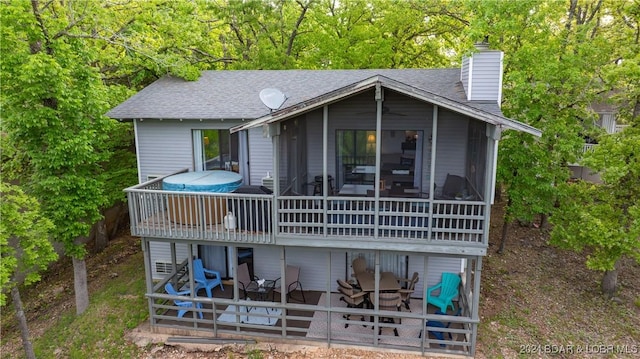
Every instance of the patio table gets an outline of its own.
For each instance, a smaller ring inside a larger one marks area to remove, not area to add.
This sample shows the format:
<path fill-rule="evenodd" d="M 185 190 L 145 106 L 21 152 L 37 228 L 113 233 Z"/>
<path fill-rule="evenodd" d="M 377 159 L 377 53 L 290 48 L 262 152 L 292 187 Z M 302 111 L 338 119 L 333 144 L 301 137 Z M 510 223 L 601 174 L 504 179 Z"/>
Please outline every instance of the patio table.
<path fill-rule="evenodd" d="M 400 283 L 393 272 L 381 272 L 380 274 L 379 291 L 397 291 L 401 289 Z M 356 278 L 362 290 L 368 292 L 375 292 L 375 273 L 367 271 L 361 272 L 356 275 Z"/>

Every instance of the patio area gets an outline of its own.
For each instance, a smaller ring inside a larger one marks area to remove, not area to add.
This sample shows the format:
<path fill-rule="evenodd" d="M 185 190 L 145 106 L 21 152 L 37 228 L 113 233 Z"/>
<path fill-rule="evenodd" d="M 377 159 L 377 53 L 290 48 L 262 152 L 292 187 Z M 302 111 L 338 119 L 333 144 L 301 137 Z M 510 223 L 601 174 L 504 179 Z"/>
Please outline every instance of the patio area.
<path fill-rule="evenodd" d="M 232 285 L 225 285 L 223 292 L 218 286 L 213 293 L 213 298 L 198 296 L 195 301 L 201 304 L 202 320 L 195 311 L 190 310 L 181 318 L 177 318 L 177 310 L 172 301 L 162 300 L 153 300 L 157 303 L 154 318 L 154 325 L 184 334 L 185 330 L 197 332 L 197 336 L 227 337 L 242 338 L 255 337 L 296 339 L 298 341 L 309 341 L 360 346 L 371 346 L 411 351 L 468 355 L 469 339 L 472 324 L 470 318 L 462 316 L 454 316 L 451 312 L 447 317 L 434 314 L 436 309 L 429 304 L 426 316 L 423 313 L 424 304 L 421 298 L 412 298 L 409 312 L 404 307 L 398 312 L 381 311 L 376 313 L 373 309 L 348 308 L 345 302 L 340 300 L 340 294 L 315 291 L 305 291 L 306 304 L 292 299 L 283 306 L 278 293 L 274 293 L 273 300 L 258 301 L 254 299 L 233 301 L 234 289 Z M 427 331 L 430 335 L 423 337 L 426 321 L 431 321 Z M 448 327 L 431 327 L 433 321 L 437 321 Z M 294 298 L 300 298 L 302 294 L 298 291 L 293 293 Z M 345 313 L 352 316 L 348 319 L 344 318 Z M 382 319 L 394 318 L 394 322 Z M 398 335 L 394 335 L 394 328 L 398 330 Z"/>

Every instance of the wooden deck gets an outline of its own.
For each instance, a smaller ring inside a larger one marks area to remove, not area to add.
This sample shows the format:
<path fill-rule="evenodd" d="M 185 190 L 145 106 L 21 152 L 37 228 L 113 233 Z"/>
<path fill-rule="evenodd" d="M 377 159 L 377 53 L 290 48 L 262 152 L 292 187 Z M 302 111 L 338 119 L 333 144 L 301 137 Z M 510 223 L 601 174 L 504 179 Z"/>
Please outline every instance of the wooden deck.
<path fill-rule="evenodd" d="M 278 240 L 293 236 L 297 239 L 332 239 L 366 242 L 379 241 L 389 243 L 409 240 L 415 243 L 431 244 L 435 242 L 452 246 L 463 246 L 486 247 L 486 205 L 482 202 L 458 201 L 433 201 L 421 199 L 389 198 L 376 200 L 372 198 L 312 197 L 275 197 L 271 195 L 252 195 L 208 193 L 182 193 L 154 190 L 146 190 L 139 192 L 129 191 L 129 200 L 132 235 L 144 237 L 243 243 L 278 244 Z M 273 209 L 274 200 L 278 207 Z"/>

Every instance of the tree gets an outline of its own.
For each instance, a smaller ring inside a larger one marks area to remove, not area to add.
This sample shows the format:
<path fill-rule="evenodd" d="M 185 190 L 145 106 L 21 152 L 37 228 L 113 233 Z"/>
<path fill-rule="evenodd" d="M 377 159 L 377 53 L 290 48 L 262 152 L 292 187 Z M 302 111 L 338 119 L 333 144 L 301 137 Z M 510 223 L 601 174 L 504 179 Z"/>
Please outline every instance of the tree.
<path fill-rule="evenodd" d="M 109 136 L 117 124 L 102 116 L 109 107 L 107 94 L 97 70 L 85 64 L 92 63 L 94 55 L 79 40 L 62 36 L 73 24 L 74 17 L 66 12 L 70 7 L 52 1 L 43 5 L 36 0 L 30 3 L 16 2 L 3 6 L 3 57 L 2 62 L 4 122 L 7 142 L 20 151 L 11 161 L 20 161 L 24 165 L 12 167 L 25 169 L 20 173 L 11 173 L 40 203 L 45 214 L 55 225 L 52 235 L 64 245 L 65 253 L 72 257 L 74 266 L 74 287 L 76 295 L 76 310 L 80 315 L 88 305 L 88 295 L 84 257 L 86 253 L 85 244 L 91 226 L 101 218 L 100 209 L 107 204 L 102 178 L 103 172 L 101 164 L 109 161 L 111 152 L 105 145 L 110 143 Z"/>
<path fill-rule="evenodd" d="M 0 182 L 0 194 L 3 198 L 0 202 L 0 253 L 1 259 L 0 264 L 0 306 L 6 306 L 6 293 L 10 290 L 27 358 L 36 358 L 29 337 L 28 325 L 24 313 L 18 284 L 24 282 L 25 286 L 40 281 L 40 272 L 45 270 L 49 264 L 57 259 L 57 255 L 49 239 L 49 234 L 53 228 L 52 222 L 42 216 L 38 202 L 15 186 Z"/>
<path fill-rule="evenodd" d="M 136 89 L 167 73 L 193 79 L 199 75 L 199 69 L 214 65 L 218 59 L 212 59 L 203 43 L 209 43 L 209 35 L 214 31 L 204 19 L 211 17 L 192 2 L 134 1 L 122 3 L 35 1 L 9 2 L 2 5 L 2 58 L 0 63 L 5 140 L 9 146 L 18 150 L 2 164 L 3 173 L 39 200 L 45 213 L 56 224 L 53 239 L 64 244 L 65 253 L 73 258 L 77 313 L 82 313 L 88 304 L 84 257 L 86 253 L 85 243 L 93 225 L 102 219 L 101 210 L 124 198 L 122 188 L 135 183 L 135 163 L 130 148 L 132 138 L 130 124 L 120 124 L 103 116 L 107 110 L 127 97 Z"/>
<path fill-rule="evenodd" d="M 619 133 L 603 138 L 592 153 L 587 153 L 584 164 L 599 172 L 603 184 L 580 182 L 563 184 L 566 189 L 565 195 L 560 198 L 559 205 L 550 218 L 554 226 L 551 235 L 551 244 L 576 251 L 588 251 L 586 263 L 588 268 L 604 272 L 602 283 L 602 291 L 610 297 L 615 293 L 620 259 L 626 256 L 632 256 L 640 264 L 640 204 L 637 200 L 640 196 L 640 159 L 637 152 L 640 147 L 640 118 L 636 118 L 632 126 Z"/>
<path fill-rule="evenodd" d="M 536 216 L 542 216 L 541 224 L 554 207 L 563 187 L 558 185 L 569 180 L 568 163 L 575 163 L 583 144 L 582 134 L 587 131 L 595 116 L 590 109 L 590 104 L 602 90 L 601 69 L 610 62 L 613 45 L 606 37 L 601 35 L 602 19 L 609 15 L 599 1 L 582 1 L 572 0 L 568 3 L 553 1 L 486 2 L 468 2 L 474 13 L 470 21 L 470 37 L 480 38 L 488 34 L 490 44 L 505 51 L 505 67 L 502 109 L 507 116 L 541 129 L 544 135 L 538 140 L 519 133 L 506 132 L 501 142 L 498 169 L 498 180 L 503 184 L 508 200 L 506 208 L 502 240 L 499 252 L 503 250 L 509 224 L 516 220 L 532 222 Z"/>
<path fill-rule="evenodd" d="M 611 61 L 603 67 L 601 74 L 602 95 L 617 111 L 617 122 L 630 126 L 619 133 L 599 137 L 599 142 L 594 151 L 586 154 L 581 164 L 599 173 L 602 183 L 597 185 L 583 182 L 564 185 L 568 193 L 560 199 L 558 208 L 554 211 L 551 220 L 554 225 L 551 238 L 551 244 L 576 251 L 586 251 L 588 255 L 586 262 L 588 268 L 604 272 L 601 285 L 603 293 L 609 296 L 615 295 L 620 259 L 630 256 L 640 263 L 640 204 L 637 200 L 640 196 L 640 161 L 638 154 L 640 141 L 640 4 L 632 2 L 615 2 L 608 10 L 611 14 L 608 23 L 598 28 L 603 36 L 616 45 L 610 52 Z"/>

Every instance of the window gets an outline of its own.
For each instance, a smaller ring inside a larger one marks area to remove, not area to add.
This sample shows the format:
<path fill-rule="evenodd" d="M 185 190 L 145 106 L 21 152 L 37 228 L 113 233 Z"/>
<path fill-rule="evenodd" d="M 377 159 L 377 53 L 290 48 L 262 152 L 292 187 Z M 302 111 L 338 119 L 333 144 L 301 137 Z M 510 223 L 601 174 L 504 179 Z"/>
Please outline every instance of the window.
<path fill-rule="evenodd" d="M 372 184 L 375 176 L 375 171 L 356 171 L 356 166 L 375 166 L 376 132 L 369 130 L 338 130 L 336 134 L 337 146 L 336 145 L 337 159 L 337 173 L 341 183 Z"/>
<path fill-rule="evenodd" d="M 230 131 L 225 129 L 209 129 L 205 130 L 193 130 L 194 159 L 194 167 L 196 171 L 207 170 L 232 170 L 239 173 L 238 162 L 238 133 L 230 134 Z"/>
<path fill-rule="evenodd" d="M 392 190 L 394 195 L 399 191 L 402 195 L 405 189 L 419 189 L 421 185 L 422 143 L 422 131 L 408 130 L 383 130 L 380 134 L 381 151 L 380 178 L 386 190 Z M 341 189 L 344 184 L 370 186 L 374 185 L 376 170 L 376 130 L 336 130 L 336 162 L 337 184 Z M 386 192 L 380 196 L 387 196 Z"/>

